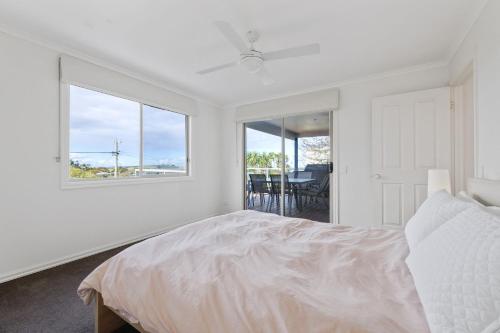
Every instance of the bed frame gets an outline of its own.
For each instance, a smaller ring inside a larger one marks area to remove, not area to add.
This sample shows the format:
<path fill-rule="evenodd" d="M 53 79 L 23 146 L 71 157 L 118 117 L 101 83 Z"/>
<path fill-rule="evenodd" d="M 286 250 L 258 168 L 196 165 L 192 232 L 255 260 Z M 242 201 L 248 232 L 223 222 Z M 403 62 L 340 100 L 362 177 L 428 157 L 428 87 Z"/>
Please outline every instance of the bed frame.
<path fill-rule="evenodd" d="M 95 333 L 112 333 L 126 325 L 129 325 L 133 327 L 138 331 L 142 333 L 148 333 L 139 323 L 135 324 L 129 322 L 115 311 L 105 305 L 104 306 L 102 295 L 96 291 L 95 302 Z"/>
<path fill-rule="evenodd" d="M 148 333 L 139 323 L 135 324 L 129 322 L 114 310 L 104 305 L 101 293 L 96 292 L 95 303 L 95 333 L 110 333 L 115 331 L 125 325 L 130 325 L 140 332 L 143 333 Z M 467 185 L 467 192 L 477 200 L 486 205 L 493 206 L 500 206 L 500 180 L 496 181 L 476 178 L 469 178 Z"/>

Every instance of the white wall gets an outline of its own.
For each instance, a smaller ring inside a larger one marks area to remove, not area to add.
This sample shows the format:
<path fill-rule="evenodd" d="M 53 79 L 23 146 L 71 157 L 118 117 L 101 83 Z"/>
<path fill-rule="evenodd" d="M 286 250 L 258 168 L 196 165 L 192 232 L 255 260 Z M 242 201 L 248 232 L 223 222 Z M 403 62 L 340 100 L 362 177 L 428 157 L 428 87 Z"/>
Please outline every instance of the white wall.
<path fill-rule="evenodd" d="M 449 78 L 448 66 L 397 75 L 340 86 L 340 108 L 338 112 L 339 136 L 339 190 L 340 194 L 339 207 L 339 223 L 360 226 L 376 224 L 373 219 L 374 213 L 374 206 L 371 173 L 371 103 L 373 98 L 388 95 L 447 86 Z M 226 195 L 223 208 L 228 211 L 242 208 L 242 168 L 241 164 L 242 148 L 241 137 L 237 141 L 236 126 L 234 119 L 234 109 L 226 109 L 224 113 L 223 125 L 225 166 L 228 168 L 224 175 L 228 180 L 225 184 L 224 192 Z"/>
<path fill-rule="evenodd" d="M 453 81 L 461 76 L 469 64 L 474 63 L 476 93 L 476 158 L 476 176 L 493 179 L 500 179 L 500 133 L 499 129 L 500 123 L 500 6 L 499 0 L 490 0 L 485 7 L 481 15 L 466 38 L 451 62 L 451 77 Z"/>
<path fill-rule="evenodd" d="M 218 118 L 221 110 L 200 102 L 200 115 L 193 118 L 192 133 L 193 162 L 195 170 L 194 181 L 174 182 L 87 189 L 60 190 L 60 166 L 54 159 L 58 152 L 58 101 L 59 97 L 58 78 L 58 52 L 5 34 L 0 33 L 0 225 L 0 280 L 52 263 L 165 229 L 169 227 L 217 214 L 220 210 L 220 200 L 217 195 L 220 182 L 220 124 Z"/>

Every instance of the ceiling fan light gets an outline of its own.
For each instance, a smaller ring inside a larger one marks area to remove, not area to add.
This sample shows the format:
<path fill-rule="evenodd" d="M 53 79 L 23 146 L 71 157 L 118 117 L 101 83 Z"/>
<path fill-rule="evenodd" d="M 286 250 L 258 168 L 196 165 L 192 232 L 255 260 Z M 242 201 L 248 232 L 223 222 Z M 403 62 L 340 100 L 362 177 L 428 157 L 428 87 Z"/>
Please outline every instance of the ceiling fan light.
<path fill-rule="evenodd" d="M 246 56 L 241 59 L 241 64 L 247 69 L 249 73 L 254 74 L 260 71 L 262 67 L 263 63 L 263 59 L 261 57 L 255 56 Z"/>

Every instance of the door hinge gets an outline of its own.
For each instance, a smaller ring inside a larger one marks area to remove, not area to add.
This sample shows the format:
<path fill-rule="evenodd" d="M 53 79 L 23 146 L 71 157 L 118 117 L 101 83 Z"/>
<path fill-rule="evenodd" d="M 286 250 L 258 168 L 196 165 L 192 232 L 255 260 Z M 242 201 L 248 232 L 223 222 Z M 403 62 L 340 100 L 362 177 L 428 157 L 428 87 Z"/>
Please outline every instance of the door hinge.
<path fill-rule="evenodd" d="M 454 101 L 450 101 L 450 109 L 453 113 L 455 110 L 455 102 Z"/>

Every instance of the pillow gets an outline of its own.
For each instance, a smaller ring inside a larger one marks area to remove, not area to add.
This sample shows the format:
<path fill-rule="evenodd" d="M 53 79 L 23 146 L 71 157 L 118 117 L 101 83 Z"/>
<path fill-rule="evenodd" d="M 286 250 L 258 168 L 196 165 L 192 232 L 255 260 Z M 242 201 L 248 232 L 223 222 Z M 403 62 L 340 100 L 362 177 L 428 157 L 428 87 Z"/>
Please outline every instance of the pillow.
<path fill-rule="evenodd" d="M 494 206 L 487 206 L 489 207 L 485 207 L 484 210 L 491 214 L 495 215 L 500 217 L 500 207 Z"/>
<path fill-rule="evenodd" d="M 425 200 L 415 214 L 408 222 L 405 228 L 405 233 L 410 251 L 412 251 L 418 244 L 440 226 L 447 221 L 466 209 L 474 206 L 475 204 L 456 199 L 444 190 L 442 190 L 432 194 L 427 200 Z"/>
<path fill-rule="evenodd" d="M 478 207 L 473 207 L 461 213 L 443 225 L 423 241 L 406 259 L 407 264 L 412 274 L 431 332 L 498 332 L 500 328 L 500 218 L 486 212 Z"/>
<path fill-rule="evenodd" d="M 486 206 L 484 205 L 480 202 L 475 199 L 464 191 L 462 191 L 458 193 L 456 197 L 459 199 L 464 201 L 473 203 L 477 205 L 489 213 L 500 216 L 500 207 L 494 206 Z"/>
<path fill-rule="evenodd" d="M 481 207 L 484 207 L 484 205 L 475 199 L 466 192 L 465 191 L 461 191 L 455 196 L 459 199 L 468 202 L 473 203 Z"/>

